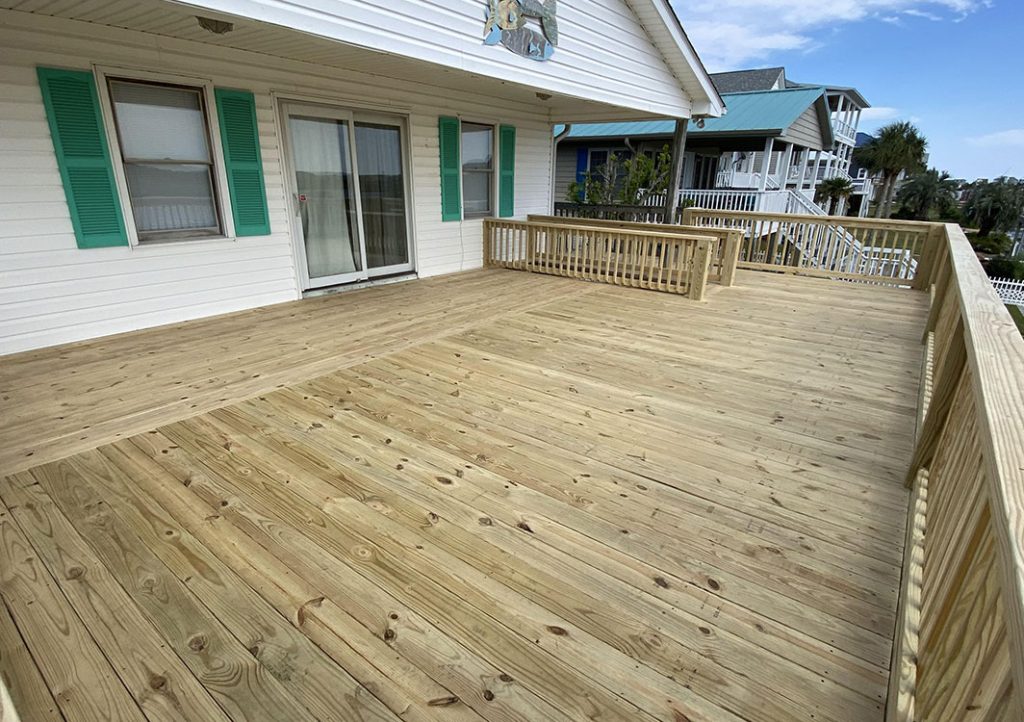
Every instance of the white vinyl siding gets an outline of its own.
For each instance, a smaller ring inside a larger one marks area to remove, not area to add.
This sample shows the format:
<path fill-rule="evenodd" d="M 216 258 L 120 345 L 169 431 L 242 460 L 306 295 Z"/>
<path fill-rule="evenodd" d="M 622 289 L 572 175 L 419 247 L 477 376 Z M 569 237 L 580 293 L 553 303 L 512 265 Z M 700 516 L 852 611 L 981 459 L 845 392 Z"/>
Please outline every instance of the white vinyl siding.
<path fill-rule="evenodd" d="M 798 117 L 786 131 L 784 138 L 785 142 L 791 142 L 801 146 L 817 150 L 823 148 L 823 129 L 821 125 L 817 104 L 814 104 Z"/>
<path fill-rule="evenodd" d="M 207 0 L 190 4 L 268 22 L 387 53 L 416 58 L 452 68 L 472 71 L 511 82 L 523 82 L 534 88 L 624 106 L 651 113 L 675 116 L 682 107 L 688 111 L 692 103 L 632 9 L 624 0 L 561 0 L 557 5 L 558 45 L 552 58 L 542 63 L 515 55 L 502 46 L 486 46 L 481 43 L 487 6 L 487 0 L 448 0 L 444 2 L 416 0 L 336 0 L 330 3 L 290 2 L 283 0 Z"/>
<path fill-rule="evenodd" d="M 551 126 L 543 106 L 494 100 L 478 94 L 441 89 L 377 75 L 349 72 L 189 41 L 162 38 L 155 44 L 152 35 L 61 19 L 0 10 L 0 128 L 5 146 L 0 151 L 0 353 L 7 353 L 292 300 L 300 296 L 290 230 L 290 204 L 283 175 L 275 98 L 296 98 L 402 114 L 409 118 L 415 263 L 419 275 L 428 276 L 474 268 L 482 265 L 482 219 L 441 223 L 438 116 L 456 114 L 468 118 L 493 118 L 517 127 L 516 217 L 550 210 Z M 165 73 L 207 79 L 217 86 L 254 92 L 272 233 L 231 240 L 208 239 L 135 247 L 77 249 L 35 74 L 36 65 L 85 69 L 95 66 Z"/>

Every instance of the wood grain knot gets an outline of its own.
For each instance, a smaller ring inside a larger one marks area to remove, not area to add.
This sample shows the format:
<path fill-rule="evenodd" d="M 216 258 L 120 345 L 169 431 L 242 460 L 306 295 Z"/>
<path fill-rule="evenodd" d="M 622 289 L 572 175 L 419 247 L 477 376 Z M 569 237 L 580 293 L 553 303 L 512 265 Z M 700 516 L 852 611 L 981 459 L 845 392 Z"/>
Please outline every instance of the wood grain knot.
<path fill-rule="evenodd" d="M 450 485 L 454 483 L 450 478 L 443 476 L 437 476 L 436 479 L 440 484 L 445 485 Z"/>
<path fill-rule="evenodd" d="M 513 681 L 513 677 L 506 673 L 499 674 L 499 678 L 502 682 L 509 683 Z"/>
<path fill-rule="evenodd" d="M 659 587 L 666 589 L 670 587 L 669 583 L 664 577 L 660 576 L 656 576 L 654 579 L 655 584 Z"/>
<path fill-rule="evenodd" d="M 66 578 L 69 580 L 73 580 L 81 578 L 85 573 L 85 569 L 79 566 L 74 566 L 67 569 L 66 574 Z"/>
<path fill-rule="evenodd" d="M 152 674 L 149 679 L 149 685 L 152 689 L 157 690 L 163 689 L 167 684 L 167 680 L 164 676 L 157 674 Z"/>
<path fill-rule="evenodd" d="M 397 637 L 397 632 L 391 628 L 387 628 L 384 632 L 383 637 L 384 641 L 389 642 L 394 641 Z"/>
<path fill-rule="evenodd" d="M 707 582 L 707 586 L 714 591 L 718 591 L 720 588 L 720 583 L 716 580 L 710 577 Z"/>
<path fill-rule="evenodd" d="M 548 631 L 553 634 L 557 636 L 568 636 L 569 632 L 565 629 L 561 627 L 552 625 L 547 627 Z"/>
<path fill-rule="evenodd" d="M 710 636 L 712 632 L 710 628 L 703 626 L 698 627 L 698 628 L 701 633 L 707 636 Z"/>
<path fill-rule="evenodd" d="M 194 636 L 188 640 L 188 645 L 190 649 L 196 652 L 200 652 L 206 648 L 208 642 L 204 635 L 199 634 Z"/>
<path fill-rule="evenodd" d="M 533 532 L 532 528 L 524 521 L 517 523 L 517 528 L 532 534 Z"/>
<path fill-rule="evenodd" d="M 480 525 L 485 526 L 493 526 L 493 521 L 488 517 L 481 517 L 478 521 Z"/>
<path fill-rule="evenodd" d="M 490 690 L 484 690 L 483 695 L 484 699 L 488 701 L 492 701 L 495 697 L 494 693 Z"/>

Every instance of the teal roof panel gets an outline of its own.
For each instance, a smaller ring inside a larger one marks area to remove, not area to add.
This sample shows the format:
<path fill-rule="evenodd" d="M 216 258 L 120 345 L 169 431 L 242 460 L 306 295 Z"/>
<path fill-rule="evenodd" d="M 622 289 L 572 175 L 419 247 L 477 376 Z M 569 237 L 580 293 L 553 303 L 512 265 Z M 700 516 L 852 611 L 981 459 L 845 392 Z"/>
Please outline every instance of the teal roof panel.
<path fill-rule="evenodd" d="M 702 129 L 691 123 L 688 132 L 693 135 L 720 133 L 740 134 L 761 131 L 782 132 L 791 125 L 825 93 L 824 87 L 723 94 L 727 109 L 726 115 L 718 118 L 707 118 Z M 574 124 L 566 138 L 603 138 L 671 135 L 674 130 L 674 120 L 653 120 L 647 121 L 582 124 Z"/>

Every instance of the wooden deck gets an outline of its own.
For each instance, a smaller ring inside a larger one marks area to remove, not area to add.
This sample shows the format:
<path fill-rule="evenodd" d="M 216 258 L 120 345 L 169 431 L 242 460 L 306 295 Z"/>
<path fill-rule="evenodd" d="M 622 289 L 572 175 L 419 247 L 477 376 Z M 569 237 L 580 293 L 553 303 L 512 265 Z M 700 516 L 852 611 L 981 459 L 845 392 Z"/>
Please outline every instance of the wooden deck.
<path fill-rule="evenodd" d="M 902 482 L 912 450 L 927 297 L 922 293 L 746 272 L 703 304 L 669 295 L 511 271 L 485 271 L 327 297 L 0 360 L 0 500 L 0 670 L 25 720 L 163 719 L 724 720 L 874 720 L 883 716 L 908 496 Z"/>

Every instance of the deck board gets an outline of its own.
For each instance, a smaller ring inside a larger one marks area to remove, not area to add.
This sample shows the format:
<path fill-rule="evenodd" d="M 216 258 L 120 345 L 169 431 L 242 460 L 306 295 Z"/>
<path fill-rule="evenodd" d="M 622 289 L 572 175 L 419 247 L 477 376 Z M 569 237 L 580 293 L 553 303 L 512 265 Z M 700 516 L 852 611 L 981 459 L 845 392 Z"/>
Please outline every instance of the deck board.
<path fill-rule="evenodd" d="M 90 706 L 112 700 L 125 718 L 375 719 L 881 720 L 899 580 L 907 496 L 901 482 L 912 447 L 927 298 L 916 292 L 748 272 L 701 303 L 656 293 L 508 271 L 484 271 L 314 299 L 0 360 L 0 386 L 10 413 L 0 421 L 0 549 L 6 556 L 0 587 L 0 671 L 25 642 L 33 665 L 10 680 L 16 704 L 39 705 L 38 715 L 88 720 Z M 53 657 L 70 643 L 81 651 L 71 668 Z"/>

